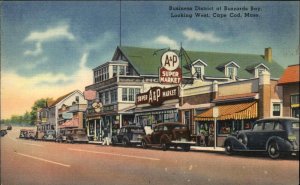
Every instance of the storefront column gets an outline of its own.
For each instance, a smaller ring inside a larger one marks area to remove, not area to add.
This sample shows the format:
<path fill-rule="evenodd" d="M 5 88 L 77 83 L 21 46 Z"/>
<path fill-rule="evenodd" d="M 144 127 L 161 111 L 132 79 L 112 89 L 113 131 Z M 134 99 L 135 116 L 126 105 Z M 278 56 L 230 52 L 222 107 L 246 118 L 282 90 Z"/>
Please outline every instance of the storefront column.
<path fill-rule="evenodd" d="M 96 119 L 94 119 L 94 141 L 98 140 L 97 139 L 96 126 Z"/>
<path fill-rule="evenodd" d="M 119 115 L 119 120 L 120 128 L 122 128 L 122 114 Z"/>

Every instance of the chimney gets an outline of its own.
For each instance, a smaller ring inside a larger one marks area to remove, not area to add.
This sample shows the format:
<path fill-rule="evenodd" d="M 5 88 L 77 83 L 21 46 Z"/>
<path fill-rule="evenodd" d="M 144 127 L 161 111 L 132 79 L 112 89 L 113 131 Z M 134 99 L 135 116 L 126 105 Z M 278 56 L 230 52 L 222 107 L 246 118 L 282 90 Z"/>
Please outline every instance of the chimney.
<path fill-rule="evenodd" d="M 272 61 L 272 49 L 270 46 L 269 48 L 265 48 L 265 52 L 264 59 L 269 62 L 271 63 Z"/>

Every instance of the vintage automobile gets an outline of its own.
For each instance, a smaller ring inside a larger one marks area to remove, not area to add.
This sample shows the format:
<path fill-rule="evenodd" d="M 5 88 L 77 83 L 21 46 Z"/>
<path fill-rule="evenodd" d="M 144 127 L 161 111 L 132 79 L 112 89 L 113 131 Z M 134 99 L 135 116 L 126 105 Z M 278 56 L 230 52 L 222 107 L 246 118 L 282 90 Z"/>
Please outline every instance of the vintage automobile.
<path fill-rule="evenodd" d="M 72 143 L 77 142 L 89 143 L 87 142 L 89 141 L 88 138 L 87 134 L 85 130 L 86 129 L 77 128 L 73 128 L 75 129 L 67 129 L 65 133 L 66 138 L 66 142 Z"/>
<path fill-rule="evenodd" d="M 128 126 L 124 126 L 118 131 L 117 135 L 113 136 L 112 139 L 112 145 L 121 144 L 124 146 L 128 146 L 141 144 L 141 141 L 145 133 L 144 129 L 142 127 L 133 125 L 126 125 Z"/>
<path fill-rule="evenodd" d="M 10 125 L 8 125 L 7 128 L 7 130 L 12 130 L 12 126 Z"/>
<path fill-rule="evenodd" d="M 195 142 L 191 141 L 190 133 L 189 130 L 186 125 L 185 125 L 181 123 L 161 123 L 154 126 L 153 131 L 150 135 L 148 132 L 143 138 L 142 141 L 142 148 L 146 148 L 150 146 L 156 146 L 161 147 L 164 151 L 168 149 L 172 146 L 176 148 L 180 147 L 185 151 L 189 151 L 191 145 L 195 145 Z"/>
<path fill-rule="evenodd" d="M 56 134 L 55 130 L 46 130 L 43 137 L 43 140 L 48 141 L 55 141 L 56 139 Z"/>
<path fill-rule="evenodd" d="M 66 142 L 67 138 L 66 133 L 67 133 L 67 129 L 63 128 L 61 129 L 59 129 L 56 139 L 56 142 L 62 143 L 60 142 Z"/>
<path fill-rule="evenodd" d="M 35 140 L 42 140 L 44 138 L 45 132 L 43 131 L 36 131 Z"/>
<path fill-rule="evenodd" d="M 2 137 L 6 135 L 7 134 L 7 130 L 5 129 L 1 129 L 0 132 L 0 136 Z"/>
<path fill-rule="evenodd" d="M 35 137 L 35 131 L 32 129 L 21 129 L 20 131 L 19 138 L 30 139 L 34 139 Z"/>
<path fill-rule="evenodd" d="M 267 152 L 271 159 L 275 159 L 285 154 L 295 153 L 299 155 L 299 119 L 295 118 L 267 118 L 258 120 L 254 123 L 252 129 L 250 130 L 239 131 L 236 133 L 227 137 L 224 142 L 225 152 L 228 154 L 232 154 L 238 151 L 258 151 Z"/>

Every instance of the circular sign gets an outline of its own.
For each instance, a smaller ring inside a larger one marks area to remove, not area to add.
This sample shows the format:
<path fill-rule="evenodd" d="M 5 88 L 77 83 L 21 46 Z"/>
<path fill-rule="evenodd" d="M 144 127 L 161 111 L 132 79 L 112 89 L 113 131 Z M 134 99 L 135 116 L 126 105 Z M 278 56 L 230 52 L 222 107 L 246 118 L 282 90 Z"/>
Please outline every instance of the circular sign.
<path fill-rule="evenodd" d="M 168 70 L 171 71 L 172 71 L 178 68 L 179 64 L 180 60 L 179 62 L 179 58 L 178 56 L 175 52 L 171 51 L 169 51 L 165 52 L 162 56 L 161 61 L 162 67 L 163 67 Z"/>

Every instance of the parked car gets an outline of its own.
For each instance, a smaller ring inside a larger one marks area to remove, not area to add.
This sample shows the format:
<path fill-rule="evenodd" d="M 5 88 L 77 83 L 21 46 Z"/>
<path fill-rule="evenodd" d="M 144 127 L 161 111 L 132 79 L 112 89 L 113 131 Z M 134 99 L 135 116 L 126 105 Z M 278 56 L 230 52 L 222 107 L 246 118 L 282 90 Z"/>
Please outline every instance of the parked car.
<path fill-rule="evenodd" d="M 267 152 L 270 157 L 274 159 L 278 158 L 284 154 L 297 153 L 299 154 L 299 119 L 295 118 L 268 118 L 266 119 L 261 119 L 255 122 L 251 130 L 238 131 L 236 134 L 230 135 L 225 139 L 224 144 L 225 150 L 227 154 L 232 154 L 237 151 L 258 151 Z"/>
<path fill-rule="evenodd" d="M 161 147 L 164 151 L 168 149 L 172 146 L 176 148 L 180 147 L 185 151 L 189 151 L 191 145 L 195 145 L 195 142 L 191 141 L 190 132 L 186 125 L 185 125 L 181 123 L 161 123 L 154 126 L 153 131 L 152 133 L 148 133 L 143 137 L 142 142 L 142 148 L 146 148 L 150 146 L 157 146 Z"/>
<path fill-rule="evenodd" d="M 2 137 L 6 135 L 7 134 L 7 130 L 5 129 L 1 129 L 0 132 L 0 136 Z"/>
<path fill-rule="evenodd" d="M 144 135 L 145 137 L 145 132 L 143 128 L 139 126 L 131 125 L 126 125 L 128 126 L 124 126 L 118 131 L 117 135 L 113 136 L 112 139 L 112 145 L 118 144 L 122 144 L 124 146 L 128 146 L 141 144 L 141 142 Z"/>
<path fill-rule="evenodd" d="M 36 131 L 35 140 L 40 140 L 44 139 L 45 132 L 43 131 Z"/>
<path fill-rule="evenodd" d="M 88 143 L 89 140 L 88 139 L 87 133 L 86 133 L 85 129 L 76 128 L 72 129 L 66 130 L 66 141 L 72 143 L 77 142 L 81 142 Z"/>
<path fill-rule="evenodd" d="M 58 133 L 56 138 L 56 142 L 66 142 L 66 129 L 60 129 Z"/>
<path fill-rule="evenodd" d="M 35 137 L 35 131 L 32 129 L 21 129 L 20 131 L 19 138 L 30 139 L 34 139 Z"/>
<path fill-rule="evenodd" d="M 50 141 L 55 141 L 56 137 L 56 133 L 55 130 L 46 130 L 43 137 L 43 140 Z"/>
<path fill-rule="evenodd" d="M 7 130 L 12 130 L 12 126 L 10 125 L 8 125 L 7 128 Z"/>

